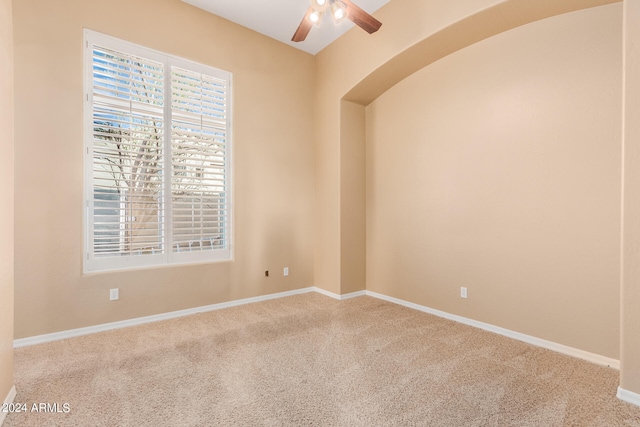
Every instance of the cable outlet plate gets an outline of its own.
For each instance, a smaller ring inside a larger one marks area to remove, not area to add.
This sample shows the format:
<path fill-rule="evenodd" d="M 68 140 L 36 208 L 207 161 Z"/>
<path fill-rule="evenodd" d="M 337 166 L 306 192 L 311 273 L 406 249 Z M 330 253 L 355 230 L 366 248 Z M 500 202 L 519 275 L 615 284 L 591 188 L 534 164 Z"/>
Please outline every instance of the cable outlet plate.
<path fill-rule="evenodd" d="M 119 288 L 112 288 L 114 289 L 110 289 L 110 301 L 114 301 L 119 299 Z"/>

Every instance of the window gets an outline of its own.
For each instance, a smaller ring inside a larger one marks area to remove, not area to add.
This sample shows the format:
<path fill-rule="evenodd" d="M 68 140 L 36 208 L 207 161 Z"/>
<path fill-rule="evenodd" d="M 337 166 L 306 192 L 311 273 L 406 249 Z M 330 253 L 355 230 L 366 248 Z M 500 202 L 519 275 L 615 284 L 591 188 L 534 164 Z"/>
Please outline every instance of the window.
<path fill-rule="evenodd" d="M 231 77 L 230 73 L 144 48 L 85 29 L 85 255 L 84 270 L 88 272 L 151 266 L 231 259 L 230 104 Z"/>

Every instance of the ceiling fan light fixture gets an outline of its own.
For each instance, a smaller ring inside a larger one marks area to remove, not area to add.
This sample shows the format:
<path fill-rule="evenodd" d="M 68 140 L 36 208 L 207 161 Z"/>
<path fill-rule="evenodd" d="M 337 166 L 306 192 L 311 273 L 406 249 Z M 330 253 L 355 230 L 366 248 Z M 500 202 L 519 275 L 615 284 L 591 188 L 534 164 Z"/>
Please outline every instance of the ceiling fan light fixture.
<path fill-rule="evenodd" d="M 329 0 L 311 0 L 311 7 L 316 11 L 320 13 L 324 12 L 328 7 L 329 5 Z"/>
<path fill-rule="evenodd" d="M 316 25 L 319 24 L 321 16 L 321 13 L 316 10 L 313 10 L 309 15 L 309 20 Z"/>
<path fill-rule="evenodd" d="M 331 3 L 331 13 L 334 20 L 337 23 L 341 22 L 347 15 L 347 8 L 344 2 L 343 2 L 339 0 L 336 0 Z"/>
<path fill-rule="evenodd" d="M 294 42 L 300 42 L 304 41 L 314 25 L 319 26 L 320 22 L 326 11 L 330 8 L 333 21 L 338 24 L 346 17 L 366 32 L 371 34 L 379 30 L 382 23 L 365 11 L 360 8 L 351 0 L 310 0 L 310 5 L 302 19 L 291 40 Z"/>

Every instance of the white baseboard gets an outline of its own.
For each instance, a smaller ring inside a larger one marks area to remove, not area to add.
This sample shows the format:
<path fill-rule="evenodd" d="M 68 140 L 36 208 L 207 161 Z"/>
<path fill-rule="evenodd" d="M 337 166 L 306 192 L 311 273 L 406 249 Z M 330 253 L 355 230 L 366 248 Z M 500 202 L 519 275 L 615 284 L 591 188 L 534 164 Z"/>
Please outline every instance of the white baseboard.
<path fill-rule="evenodd" d="M 358 291 L 346 294 L 337 294 L 314 286 L 313 289 L 314 291 L 319 293 L 337 300 L 345 300 L 366 295 L 366 291 L 362 290 L 363 291 Z"/>
<path fill-rule="evenodd" d="M 452 314 L 420 305 L 374 292 L 370 291 L 366 291 L 366 295 L 417 310 L 460 323 L 475 327 L 524 342 L 530 344 L 584 360 L 600 365 L 606 366 L 620 370 L 620 361 L 600 355 L 542 339 L 493 325 Z"/>
<path fill-rule="evenodd" d="M 619 386 L 617 392 L 617 397 L 621 400 L 634 405 L 640 407 L 640 394 L 636 393 L 623 389 Z"/>
<path fill-rule="evenodd" d="M 594 363 L 617 369 L 620 369 L 620 362 L 617 360 L 517 332 L 493 325 L 455 315 L 371 291 L 360 291 L 340 295 L 314 286 L 296 290 L 237 300 L 205 306 L 171 312 L 104 324 L 18 339 L 14 340 L 14 348 L 28 346 L 116 329 L 164 320 L 252 303 L 312 292 L 317 292 L 337 300 L 345 300 L 366 295 L 444 318 L 491 332 Z"/>
<path fill-rule="evenodd" d="M 117 329 L 175 318 L 233 307 L 251 303 L 259 302 L 301 294 L 313 292 L 314 287 L 309 287 L 295 290 L 242 299 L 210 305 L 137 318 L 69 330 L 47 334 L 18 339 L 13 340 L 14 348 L 29 346 L 75 337 Z"/>
<path fill-rule="evenodd" d="M 8 394 L 4 400 L 4 404 L 8 404 L 13 403 L 16 396 L 16 390 L 15 385 L 13 385 Z M 0 410 L 0 427 L 2 426 L 6 417 L 8 413 L 9 412 L 4 412 Z"/>
<path fill-rule="evenodd" d="M 342 294 L 340 299 L 343 300 L 364 296 L 366 296 L 366 291 L 364 290 L 360 291 L 358 291 L 346 294 Z"/>

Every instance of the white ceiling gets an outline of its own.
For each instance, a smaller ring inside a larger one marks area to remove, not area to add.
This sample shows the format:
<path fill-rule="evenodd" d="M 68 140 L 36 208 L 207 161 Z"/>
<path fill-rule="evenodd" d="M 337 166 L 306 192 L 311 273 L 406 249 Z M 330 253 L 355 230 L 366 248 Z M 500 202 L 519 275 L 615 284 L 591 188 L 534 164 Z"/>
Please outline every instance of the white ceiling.
<path fill-rule="evenodd" d="M 319 27 L 314 26 L 305 41 L 296 43 L 291 41 L 293 35 L 310 4 L 310 0 L 182 0 L 192 5 L 297 48 L 312 54 L 317 53 L 355 25 L 350 21 L 346 20 L 336 25 L 328 15 L 324 17 Z M 390 0 L 353 0 L 356 5 L 371 14 Z"/>

